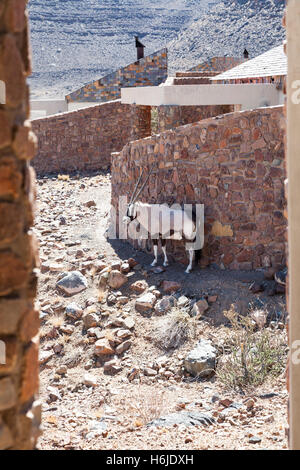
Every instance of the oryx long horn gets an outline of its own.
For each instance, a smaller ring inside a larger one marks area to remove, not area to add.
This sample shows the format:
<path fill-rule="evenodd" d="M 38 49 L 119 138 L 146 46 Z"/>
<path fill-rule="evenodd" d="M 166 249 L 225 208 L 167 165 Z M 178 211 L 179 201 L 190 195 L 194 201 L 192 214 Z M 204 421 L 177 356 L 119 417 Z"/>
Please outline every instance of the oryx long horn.
<path fill-rule="evenodd" d="M 133 202 L 135 195 L 136 192 L 140 182 L 142 178 L 144 171 L 144 167 L 140 175 L 136 185 L 133 192 L 130 200 L 130 205 Z"/>
<path fill-rule="evenodd" d="M 142 192 L 146 185 L 149 179 L 151 174 L 154 167 L 154 164 L 153 164 L 147 177 L 145 181 L 140 189 L 138 193 L 135 197 L 135 201 L 134 199 L 135 202 L 139 196 Z"/>

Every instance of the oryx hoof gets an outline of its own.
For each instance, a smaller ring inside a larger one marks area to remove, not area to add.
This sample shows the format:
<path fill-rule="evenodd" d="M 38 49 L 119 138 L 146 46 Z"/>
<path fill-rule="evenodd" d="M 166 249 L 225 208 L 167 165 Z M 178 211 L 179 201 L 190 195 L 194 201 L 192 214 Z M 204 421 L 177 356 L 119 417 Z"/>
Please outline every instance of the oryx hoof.
<path fill-rule="evenodd" d="M 151 267 L 153 267 L 157 266 L 157 261 L 155 260 L 151 263 Z"/>
<path fill-rule="evenodd" d="M 169 263 L 168 262 L 164 262 L 163 265 L 164 267 L 168 267 L 169 265 Z"/>
<path fill-rule="evenodd" d="M 192 268 L 187 268 L 185 271 L 186 274 L 190 274 L 192 270 Z"/>

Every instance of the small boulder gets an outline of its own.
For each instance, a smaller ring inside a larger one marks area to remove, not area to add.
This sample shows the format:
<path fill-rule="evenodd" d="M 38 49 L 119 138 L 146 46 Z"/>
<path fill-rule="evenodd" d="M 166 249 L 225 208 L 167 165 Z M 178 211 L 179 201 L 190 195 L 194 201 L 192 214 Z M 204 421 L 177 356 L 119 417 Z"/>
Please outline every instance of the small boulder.
<path fill-rule="evenodd" d="M 122 262 L 121 268 L 121 272 L 124 273 L 128 273 L 130 270 L 130 266 L 129 264 L 124 262 L 123 264 Z"/>
<path fill-rule="evenodd" d="M 163 281 L 162 287 L 165 293 L 172 293 L 176 292 L 181 289 L 182 285 L 179 283 L 175 281 L 165 281 L 167 280 Z"/>
<path fill-rule="evenodd" d="M 134 282 L 130 287 L 131 290 L 139 294 L 144 292 L 148 287 L 148 286 L 147 282 L 143 280 L 139 280 L 139 281 Z"/>
<path fill-rule="evenodd" d="M 183 308 L 188 306 L 190 302 L 189 298 L 185 296 L 180 296 L 177 302 L 177 306 L 180 308 Z"/>
<path fill-rule="evenodd" d="M 184 361 L 184 367 L 190 374 L 194 376 L 205 377 L 210 377 L 214 372 L 216 365 L 216 360 L 217 352 L 210 341 L 203 339 L 201 339 L 198 344 L 187 356 Z"/>
<path fill-rule="evenodd" d="M 159 300 L 155 306 L 155 313 L 158 315 L 162 315 L 167 313 L 174 307 L 175 303 L 175 298 L 172 296 L 165 296 L 160 300 Z"/>
<path fill-rule="evenodd" d="M 71 303 L 67 305 L 65 312 L 67 317 L 72 319 L 74 320 L 78 320 L 82 317 L 83 311 L 81 307 L 80 307 L 75 303 Z"/>
<path fill-rule="evenodd" d="M 110 287 L 114 289 L 118 289 L 122 287 L 123 285 L 127 283 L 128 279 L 123 273 L 121 273 L 117 270 L 112 270 L 109 275 L 108 282 Z"/>
<path fill-rule="evenodd" d="M 97 327 L 98 325 L 99 320 L 98 316 L 94 313 L 85 313 L 82 318 L 84 325 L 87 330 L 91 328 Z"/>
<path fill-rule="evenodd" d="M 134 328 L 135 326 L 135 321 L 132 317 L 128 317 L 123 320 L 122 321 L 122 326 L 126 327 L 125 328 L 130 330 Z"/>
<path fill-rule="evenodd" d="M 111 346 L 109 340 L 106 338 L 104 338 L 99 340 L 95 343 L 95 347 L 94 352 L 96 356 L 101 356 L 114 354 L 115 351 L 114 350 Z"/>
<path fill-rule="evenodd" d="M 84 204 L 84 205 L 89 208 L 91 207 L 95 207 L 96 206 L 96 202 L 94 200 L 90 200 L 88 201 Z"/>
<path fill-rule="evenodd" d="M 138 263 L 135 259 L 131 258 L 129 258 L 128 261 L 127 261 L 131 269 L 135 267 Z"/>
<path fill-rule="evenodd" d="M 52 351 L 44 351 L 40 350 L 39 357 L 39 363 L 42 365 L 47 363 L 54 355 Z"/>
<path fill-rule="evenodd" d="M 128 340 L 122 343 L 118 346 L 117 345 L 116 352 L 119 356 L 120 355 L 126 351 L 131 347 L 132 343 L 130 340 Z"/>
<path fill-rule="evenodd" d="M 137 299 L 135 305 L 136 310 L 141 313 L 145 313 L 150 311 L 153 310 L 155 304 L 157 299 L 155 295 L 151 293 L 147 293 Z"/>
<path fill-rule="evenodd" d="M 87 289 L 88 285 L 87 279 L 83 276 L 81 272 L 77 271 L 73 271 L 64 276 L 64 277 L 57 282 L 56 286 L 61 290 L 68 295 L 73 295 L 81 292 L 86 289 Z"/>
<path fill-rule="evenodd" d="M 84 377 L 83 381 L 84 385 L 88 386 L 89 387 L 95 387 L 99 384 L 97 384 L 97 379 L 93 376 L 89 374 L 85 374 Z"/>
<path fill-rule="evenodd" d="M 209 306 L 206 300 L 204 299 L 202 299 L 200 300 L 194 304 L 194 305 L 191 312 L 191 316 L 195 317 L 196 316 L 202 316 L 209 307 Z"/>

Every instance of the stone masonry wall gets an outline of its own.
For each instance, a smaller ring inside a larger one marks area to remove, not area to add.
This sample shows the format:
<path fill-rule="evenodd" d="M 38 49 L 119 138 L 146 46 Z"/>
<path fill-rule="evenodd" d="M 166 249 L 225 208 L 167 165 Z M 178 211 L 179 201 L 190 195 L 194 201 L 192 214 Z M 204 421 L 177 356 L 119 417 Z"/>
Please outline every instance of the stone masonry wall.
<path fill-rule="evenodd" d="M 151 108 L 146 106 L 124 105 L 117 100 L 72 112 L 65 113 L 32 121 L 32 126 L 38 138 L 38 152 L 32 163 L 39 175 L 64 172 L 71 173 L 75 171 L 89 171 L 107 169 L 110 165 L 111 153 L 122 149 L 125 144 L 132 140 L 143 138 L 151 134 Z"/>
<path fill-rule="evenodd" d="M 212 106 L 184 106 L 168 105 L 166 106 L 160 106 L 157 108 L 158 112 L 158 129 L 160 133 L 165 131 L 171 129 L 188 124 L 212 117 L 232 112 L 234 107 L 226 105 Z"/>
<path fill-rule="evenodd" d="M 150 86 L 157 86 L 164 82 L 167 78 L 168 72 L 168 64 L 167 49 L 163 49 L 157 52 L 116 71 L 100 79 L 88 84 L 66 96 L 68 102 L 80 101 L 78 102 L 105 102 L 121 98 L 121 87 L 127 87 Z"/>
<path fill-rule="evenodd" d="M 0 5 L 0 80 L 6 84 L 6 103 L 0 105 L 0 288 L 0 450 L 11 449 L 26 450 L 34 448 L 39 433 L 40 407 L 35 398 L 38 387 L 38 344 L 36 338 L 39 326 L 39 314 L 34 307 L 37 280 L 34 269 L 36 264 L 36 251 L 34 238 L 30 230 L 33 223 L 32 207 L 34 200 L 34 174 L 28 163 L 35 151 L 36 140 L 30 129 L 28 121 L 28 89 L 26 85 L 26 78 L 31 72 L 30 59 L 28 53 L 28 36 L 26 6 L 26 0 L 1 0 Z"/>
<path fill-rule="evenodd" d="M 140 198 L 143 202 L 162 203 L 203 203 L 205 207 L 205 242 L 202 261 L 203 266 L 213 263 L 225 268 L 250 270 L 262 267 L 277 266 L 285 263 L 285 243 L 286 221 L 284 217 L 284 181 L 285 177 L 284 158 L 284 131 L 282 127 L 284 120 L 282 107 L 274 107 L 234 113 L 209 119 L 181 127 L 126 145 L 121 153 L 114 155 L 112 162 L 112 204 L 116 209 L 118 217 L 118 202 L 119 196 L 131 195 L 141 167 L 149 169 L 154 162 L 154 170 Z M 177 260 L 186 262 L 186 255 L 183 242 L 167 242 Z"/>
<path fill-rule="evenodd" d="M 245 58 L 223 57 L 214 57 L 205 62 L 197 65 L 191 68 L 189 71 L 211 71 L 224 72 L 245 62 Z"/>

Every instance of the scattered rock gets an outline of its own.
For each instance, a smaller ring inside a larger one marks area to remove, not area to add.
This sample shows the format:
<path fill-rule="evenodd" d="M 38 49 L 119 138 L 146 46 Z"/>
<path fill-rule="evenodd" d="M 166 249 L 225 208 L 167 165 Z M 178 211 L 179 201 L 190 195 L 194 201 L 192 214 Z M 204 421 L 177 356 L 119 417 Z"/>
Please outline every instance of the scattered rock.
<path fill-rule="evenodd" d="M 140 281 L 137 281 L 130 286 L 130 289 L 135 292 L 139 294 L 144 292 L 148 287 L 148 286 L 147 282 L 143 280 L 138 280 Z"/>
<path fill-rule="evenodd" d="M 69 295 L 73 295 L 81 292 L 86 289 L 87 289 L 88 285 L 87 279 L 83 276 L 81 272 L 77 271 L 74 271 L 69 273 L 60 280 L 57 282 L 56 286 L 65 293 Z"/>
<path fill-rule="evenodd" d="M 59 367 L 58 370 L 57 368 L 55 372 L 57 373 L 55 374 L 62 375 L 66 375 L 68 370 L 66 366 L 63 366 Z"/>
<path fill-rule="evenodd" d="M 130 265 L 127 263 L 122 263 L 121 268 L 121 272 L 124 273 L 128 273 L 130 270 Z"/>
<path fill-rule="evenodd" d="M 82 318 L 84 325 L 87 330 L 91 328 L 97 327 L 98 325 L 99 320 L 98 316 L 94 313 L 85 313 Z"/>
<path fill-rule="evenodd" d="M 129 258 L 128 261 L 128 263 L 131 269 L 138 265 L 138 263 L 135 259 L 131 258 Z"/>
<path fill-rule="evenodd" d="M 165 268 L 158 266 L 154 267 L 153 266 L 150 270 L 150 272 L 151 272 L 155 274 L 160 274 L 164 272 L 165 270 Z"/>
<path fill-rule="evenodd" d="M 211 414 L 207 414 L 196 412 L 180 412 L 178 413 L 173 413 L 160 418 L 153 421 L 148 424 L 148 426 L 157 426 L 168 427 L 176 425 L 192 426 L 199 425 L 211 425 L 214 423 L 214 419 Z"/>
<path fill-rule="evenodd" d="M 108 282 L 111 288 L 115 289 L 119 289 L 120 288 L 125 284 L 127 283 L 128 279 L 124 274 L 119 272 L 119 271 L 114 269 L 109 273 Z"/>
<path fill-rule="evenodd" d="M 173 281 L 165 281 L 167 280 L 163 281 L 162 287 L 164 291 L 164 292 L 168 293 L 172 293 L 176 292 L 181 289 L 182 285 L 180 283 Z"/>
<path fill-rule="evenodd" d="M 146 376 L 153 377 L 157 375 L 157 371 L 153 369 L 149 368 L 145 368 L 144 371 L 144 375 Z"/>
<path fill-rule="evenodd" d="M 127 317 L 123 320 L 122 321 L 122 325 L 120 326 L 123 326 L 128 329 L 130 330 L 134 328 L 135 326 L 135 320 L 131 317 Z"/>
<path fill-rule="evenodd" d="M 63 325 L 60 327 L 60 331 L 65 334 L 68 335 L 72 335 L 74 333 L 75 329 L 76 328 L 72 325 Z"/>
<path fill-rule="evenodd" d="M 196 377 L 210 377 L 214 372 L 216 365 L 216 358 L 217 352 L 210 341 L 203 339 L 201 339 L 198 344 L 187 356 L 184 361 L 184 366 L 187 371 L 191 374 Z"/>
<path fill-rule="evenodd" d="M 233 401 L 229 399 L 221 399 L 220 401 L 219 399 L 219 404 L 223 406 L 225 408 L 226 408 L 230 407 L 233 403 Z"/>
<path fill-rule="evenodd" d="M 66 316 L 74 320 L 78 320 L 82 317 L 83 311 L 84 310 L 75 303 L 70 303 L 72 304 L 67 305 L 65 312 L 66 312 Z"/>
<path fill-rule="evenodd" d="M 39 357 L 39 363 L 42 365 L 47 363 L 54 355 L 55 354 L 51 351 L 44 351 L 40 350 Z"/>
<path fill-rule="evenodd" d="M 184 296 L 180 296 L 177 302 L 177 306 L 180 308 L 183 308 L 189 306 L 190 302 L 190 299 L 188 297 Z"/>
<path fill-rule="evenodd" d="M 172 296 L 165 296 L 160 300 L 159 300 L 155 306 L 155 313 L 158 315 L 162 315 L 167 313 L 174 307 L 175 303 L 175 298 Z"/>
<path fill-rule="evenodd" d="M 102 338 L 95 343 L 95 347 L 94 352 L 96 356 L 110 355 L 115 353 L 114 349 L 111 347 L 110 343 L 107 338 Z"/>
<path fill-rule="evenodd" d="M 49 393 L 48 397 L 47 402 L 50 403 L 54 401 L 60 400 L 61 398 L 60 392 L 54 387 L 50 386 L 47 389 Z"/>
<path fill-rule="evenodd" d="M 151 293 L 147 293 L 142 296 L 136 300 L 135 304 L 135 308 L 138 312 L 142 313 L 146 313 L 152 310 L 153 310 L 155 304 L 157 299 L 155 295 Z"/>
<path fill-rule="evenodd" d="M 63 351 L 64 347 L 64 345 L 60 343 L 56 343 L 58 344 L 53 345 L 53 349 L 54 353 L 59 354 Z"/>
<path fill-rule="evenodd" d="M 132 343 L 130 340 L 128 340 L 124 342 L 117 346 L 116 351 L 117 355 L 120 355 L 126 351 L 131 347 Z"/>
<path fill-rule="evenodd" d="M 91 207 L 95 207 L 96 206 L 96 202 L 93 200 L 89 200 L 91 201 L 87 201 L 84 205 L 89 208 Z"/>
<path fill-rule="evenodd" d="M 256 436 L 253 436 L 249 438 L 249 443 L 253 444 L 257 444 L 261 442 L 262 440 L 261 438 Z"/>
<path fill-rule="evenodd" d="M 202 316 L 209 307 L 209 306 L 206 300 L 204 299 L 202 299 L 200 300 L 194 304 L 194 305 L 191 312 L 191 316 L 195 317 L 196 316 Z"/>
<path fill-rule="evenodd" d="M 89 387 L 96 387 L 98 385 L 97 380 L 95 377 L 89 374 L 85 374 L 83 381 L 84 385 L 88 386 Z"/>
<path fill-rule="evenodd" d="M 104 371 L 106 372 L 115 373 L 119 373 L 122 369 L 122 368 L 114 358 L 113 360 L 105 362 L 104 365 Z"/>

